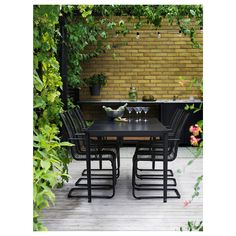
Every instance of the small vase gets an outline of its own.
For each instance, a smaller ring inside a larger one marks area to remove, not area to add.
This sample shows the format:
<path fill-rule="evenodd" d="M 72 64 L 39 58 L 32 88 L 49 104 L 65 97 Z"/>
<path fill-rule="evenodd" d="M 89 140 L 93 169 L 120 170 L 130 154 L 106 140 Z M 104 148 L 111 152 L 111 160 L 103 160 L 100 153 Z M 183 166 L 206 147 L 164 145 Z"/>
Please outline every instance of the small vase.
<path fill-rule="evenodd" d="M 136 101 L 137 99 L 137 91 L 135 87 L 131 86 L 129 92 L 129 100 L 132 101 Z"/>

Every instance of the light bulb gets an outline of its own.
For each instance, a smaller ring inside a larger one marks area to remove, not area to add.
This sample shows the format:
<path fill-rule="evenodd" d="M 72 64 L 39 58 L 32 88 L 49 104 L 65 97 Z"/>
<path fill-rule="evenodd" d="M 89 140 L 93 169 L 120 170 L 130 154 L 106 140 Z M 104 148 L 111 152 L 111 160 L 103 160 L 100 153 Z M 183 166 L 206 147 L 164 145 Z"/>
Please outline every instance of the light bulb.
<path fill-rule="evenodd" d="M 136 39 L 140 39 L 140 35 L 138 31 L 136 34 Z"/>
<path fill-rule="evenodd" d="M 203 27 L 200 27 L 200 32 L 203 33 Z"/>
<path fill-rule="evenodd" d="M 157 34 L 158 39 L 159 38 L 161 38 L 161 33 L 159 31 Z"/>
<path fill-rule="evenodd" d="M 180 29 L 179 32 L 178 36 L 181 37 L 182 37 L 182 31 Z"/>

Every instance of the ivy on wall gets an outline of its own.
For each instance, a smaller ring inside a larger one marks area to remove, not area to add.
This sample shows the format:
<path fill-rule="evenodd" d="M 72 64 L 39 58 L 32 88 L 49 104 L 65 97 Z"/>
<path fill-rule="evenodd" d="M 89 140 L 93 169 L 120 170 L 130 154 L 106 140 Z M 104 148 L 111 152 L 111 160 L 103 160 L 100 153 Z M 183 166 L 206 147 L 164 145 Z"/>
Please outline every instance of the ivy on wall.
<path fill-rule="evenodd" d="M 94 6 L 82 5 L 78 7 L 72 6 L 68 8 L 68 6 L 64 6 L 64 11 L 67 15 L 67 25 L 66 23 L 67 37 L 66 41 L 68 49 L 68 83 L 71 88 L 78 88 L 84 85 L 84 82 L 81 78 L 82 64 L 91 58 L 112 49 L 111 45 L 105 43 L 109 36 L 109 32 L 125 35 L 132 29 L 140 29 L 144 23 L 152 24 L 157 28 L 161 27 L 163 19 L 167 19 L 170 25 L 174 24 L 178 25 L 180 32 L 184 35 L 190 37 L 193 47 L 198 47 L 202 46 L 196 41 L 196 31 L 203 27 L 203 9 L 201 5 L 120 5 L 96 5 Z M 135 19 L 135 23 L 128 27 L 122 16 L 128 16 L 128 20 Z M 117 22 L 115 21 L 113 16 L 119 16 L 122 18 Z"/>
<path fill-rule="evenodd" d="M 59 64 L 56 58 L 57 52 L 57 47 L 56 43 L 57 35 L 57 27 L 60 8 L 59 6 L 40 6 L 34 6 L 34 28 L 33 32 L 34 36 L 34 62 L 33 66 L 34 98 L 34 108 L 33 117 L 34 117 L 33 138 L 33 206 L 34 211 L 33 218 L 33 229 L 36 231 L 46 229 L 39 220 L 39 215 L 42 209 L 49 206 L 50 203 L 54 203 L 55 199 L 55 196 L 52 190 L 55 187 L 61 184 L 64 180 L 68 180 L 67 168 L 68 160 L 64 146 L 69 146 L 70 144 L 66 142 L 61 142 L 58 136 L 60 123 L 59 114 L 62 110 L 62 104 L 59 89 L 63 86 L 59 72 Z"/>

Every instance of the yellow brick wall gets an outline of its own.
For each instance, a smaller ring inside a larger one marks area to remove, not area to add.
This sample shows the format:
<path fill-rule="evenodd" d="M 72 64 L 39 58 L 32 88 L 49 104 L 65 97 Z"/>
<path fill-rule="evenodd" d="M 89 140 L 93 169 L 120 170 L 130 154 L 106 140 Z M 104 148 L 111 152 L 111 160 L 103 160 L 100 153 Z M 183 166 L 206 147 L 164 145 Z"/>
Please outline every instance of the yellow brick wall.
<path fill-rule="evenodd" d="M 132 30 L 126 36 L 120 35 L 116 37 L 115 33 L 111 34 L 108 40 L 112 46 L 115 45 L 112 49 L 91 60 L 83 65 L 83 70 L 82 77 L 85 78 L 98 73 L 103 73 L 107 75 L 108 79 L 106 86 L 102 88 L 100 96 L 96 96 L 91 97 L 88 88 L 81 88 L 80 96 L 81 100 L 88 99 L 128 99 L 128 93 L 131 83 L 135 86 L 138 92 L 138 99 L 142 99 L 142 95 L 152 95 L 157 99 L 172 99 L 175 94 L 181 99 L 185 99 L 192 95 L 196 98 L 199 98 L 199 92 L 196 88 L 190 89 L 179 84 L 179 77 L 181 76 L 191 80 L 192 77 L 202 77 L 203 73 L 203 54 L 202 49 L 197 49 L 193 48 L 189 36 L 180 36 L 178 26 L 170 26 L 165 20 L 160 29 L 156 29 L 151 25 L 144 25 L 140 30 Z M 203 35 L 199 29 L 197 33 L 197 39 L 202 45 Z M 156 37 L 158 30 L 161 34 L 161 38 Z M 138 31 L 140 35 L 140 39 L 135 38 Z M 134 25 L 131 23 L 127 23 L 129 26 Z"/>

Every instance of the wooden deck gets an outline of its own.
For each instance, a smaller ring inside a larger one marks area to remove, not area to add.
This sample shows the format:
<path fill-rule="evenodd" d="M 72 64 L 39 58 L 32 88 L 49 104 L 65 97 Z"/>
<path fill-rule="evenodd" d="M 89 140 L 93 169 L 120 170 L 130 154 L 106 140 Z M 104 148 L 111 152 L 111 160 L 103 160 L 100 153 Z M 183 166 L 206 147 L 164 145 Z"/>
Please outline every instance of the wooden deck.
<path fill-rule="evenodd" d="M 178 185 L 178 189 L 181 195 L 181 199 L 168 199 L 168 203 L 163 203 L 162 199 L 153 199 L 137 200 L 132 197 L 131 190 L 131 159 L 134 149 L 132 148 L 122 148 L 121 153 L 121 174 L 116 187 L 116 194 L 114 198 L 110 199 L 93 199 L 92 203 L 88 203 L 86 199 L 68 199 L 67 194 L 69 190 L 73 185 L 80 171 L 85 167 L 84 163 L 73 161 L 69 167 L 69 173 L 73 178 L 61 189 L 56 189 L 56 205 L 44 211 L 42 217 L 43 222 L 49 231 L 78 231 L 82 230 L 89 231 L 128 230 L 139 230 L 178 231 L 181 226 L 185 226 L 188 220 L 198 221 L 203 219 L 203 206 L 202 191 L 199 197 L 195 199 L 187 208 L 183 206 L 183 201 L 191 199 L 195 182 L 197 177 L 202 174 L 202 158 L 197 159 L 192 165 L 188 166 L 182 174 L 177 173 L 177 169 L 182 169 L 191 158 L 192 154 L 185 148 L 180 148 L 178 158 L 168 166 L 174 171 Z"/>

